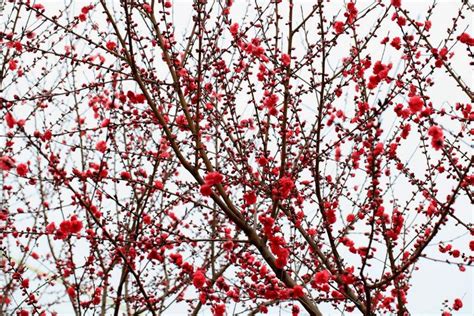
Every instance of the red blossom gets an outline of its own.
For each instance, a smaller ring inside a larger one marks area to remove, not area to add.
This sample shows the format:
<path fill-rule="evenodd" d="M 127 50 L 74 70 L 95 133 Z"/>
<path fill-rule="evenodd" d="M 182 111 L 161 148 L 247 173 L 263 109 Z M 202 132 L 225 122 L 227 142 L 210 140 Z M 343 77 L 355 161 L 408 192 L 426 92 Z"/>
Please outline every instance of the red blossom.
<path fill-rule="evenodd" d="M 102 140 L 97 142 L 95 147 L 96 149 L 97 150 L 102 153 L 105 153 L 107 149 L 107 146 L 106 141 Z"/>
<path fill-rule="evenodd" d="M 277 192 L 280 197 L 284 199 L 288 198 L 291 192 L 295 186 L 294 181 L 289 177 L 284 176 L 284 177 L 281 178 L 278 183 L 278 190 Z"/>
<path fill-rule="evenodd" d="M 424 103 L 423 99 L 419 96 L 414 96 L 410 97 L 408 104 L 411 111 L 414 114 L 421 111 L 423 107 Z"/>
<path fill-rule="evenodd" d="M 444 138 L 443 131 L 439 126 L 436 126 L 434 125 L 430 127 L 428 131 L 428 135 L 431 136 L 431 145 L 432 145 L 434 149 L 439 150 L 443 147 L 444 142 Z"/>
<path fill-rule="evenodd" d="M 234 37 L 238 34 L 239 30 L 239 24 L 237 23 L 235 23 L 231 25 L 229 31 L 230 29 L 230 32 Z"/>
<path fill-rule="evenodd" d="M 331 275 L 329 271 L 327 270 L 324 270 L 317 272 L 314 278 L 314 281 L 318 284 L 324 284 L 329 282 Z"/>
<path fill-rule="evenodd" d="M 353 214 L 348 214 L 346 218 L 347 221 L 350 222 L 354 222 L 355 220 L 355 215 Z"/>
<path fill-rule="evenodd" d="M 47 234 L 51 234 L 55 232 L 56 228 L 56 227 L 54 222 L 52 222 L 46 226 L 46 232 Z"/>
<path fill-rule="evenodd" d="M 203 196 L 211 196 L 212 192 L 212 187 L 211 185 L 203 184 L 202 186 L 201 184 L 200 191 Z"/>
<path fill-rule="evenodd" d="M 358 12 L 355 2 L 349 2 L 346 7 L 347 9 L 346 13 L 344 14 L 347 18 L 347 23 L 352 24 L 353 24 L 357 17 Z"/>
<path fill-rule="evenodd" d="M 225 304 L 216 304 L 213 308 L 213 315 L 216 316 L 224 316 L 225 314 L 226 309 Z"/>
<path fill-rule="evenodd" d="M 305 295 L 303 286 L 297 285 L 293 287 L 293 296 L 296 298 L 300 298 L 304 296 Z"/>
<path fill-rule="evenodd" d="M 8 156 L 1 156 L 0 159 L 0 170 L 6 171 L 10 171 L 11 169 L 15 167 L 15 160 Z"/>
<path fill-rule="evenodd" d="M 461 299 L 457 298 L 454 301 L 453 305 L 453 309 L 457 311 L 461 309 L 463 307 L 463 303 Z"/>
<path fill-rule="evenodd" d="M 183 259 L 181 254 L 177 253 L 172 253 L 171 255 L 170 253 L 170 258 L 177 266 L 181 266 L 183 263 Z"/>
<path fill-rule="evenodd" d="M 71 223 L 69 232 L 72 233 L 78 233 L 82 230 L 83 226 L 82 222 L 78 220 L 77 216 L 72 216 L 71 219 Z"/>
<path fill-rule="evenodd" d="M 27 164 L 23 163 L 21 163 L 17 165 L 16 170 L 17 174 L 22 177 L 24 177 L 26 176 L 28 172 L 28 168 Z"/>
<path fill-rule="evenodd" d="M 33 9 L 38 10 L 40 11 L 45 9 L 44 5 L 39 3 L 35 3 L 32 7 Z"/>
<path fill-rule="evenodd" d="M 340 21 L 336 21 L 335 23 L 334 21 L 333 27 L 336 33 L 339 34 L 343 33 L 344 31 L 344 23 Z"/>
<path fill-rule="evenodd" d="M 292 314 L 292 316 L 298 316 L 300 311 L 300 310 L 299 306 L 294 304 L 293 306 L 292 304 L 292 310 L 291 308 Z"/>
<path fill-rule="evenodd" d="M 472 37 L 467 33 L 463 33 L 458 36 L 458 40 L 462 43 L 463 43 L 469 46 L 474 46 L 474 38 Z"/>
<path fill-rule="evenodd" d="M 15 126 L 16 122 L 15 118 L 13 116 L 10 112 L 7 112 L 5 116 L 5 122 L 6 122 L 8 127 L 11 128 L 13 128 Z"/>
<path fill-rule="evenodd" d="M 391 5 L 397 8 L 399 8 L 401 5 L 401 0 L 391 0 Z"/>
<path fill-rule="evenodd" d="M 285 66 L 289 66 L 291 62 L 291 57 L 287 54 L 282 54 L 280 59 L 283 65 Z"/>
<path fill-rule="evenodd" d="M 163 182 L 159 181 L 161 180 L 156 180 L 154 183 L 154 187 L 159 190 L 163 190 L 164 189 L 164 185 Z"/>
<path fill-rule="evenodd" d="M 194 286 L 198 289 L 201 289 L 206 283 L 206 278 L 202 270 L 197 270 L 193 275 L 193 282 Z"/>
<path fill-rule="evenodd" d="M 246 204 L 249 205 L 255 204 L 257 199 L 255 192 L 251 191 L 244 194 L 243 198 L 244 198 Z"/>
<path fill-rule="evenodd" d="M 401 41 L 400 37 L 397 37 L 393 38 L 390 44 L 393 47 L 398 50 L 401 48 Z"/>
<path fill-rule="evenodd" d="M 21 286 L 24 288 L 28 288 L 29 286 L 29 279 L 23 279 L 21 283 Z"/>
<path fill-rule="evenodd" d="M 222 174 L 216 171 L 215 171 L 207 174 L 204 179 L 207 185 L 215 185 L 220 184 L 223 182 L 223 178 L 224 179 Z"/>
<path fill-rule="evenodd" d="M 74 288 L 74 287 L 71 286 L 67 288 L 67 293 L 69 297 L 74 298 L 76 297 L 76 292 Z"/>
<path fill-rule="evenodd" d="M 370 89 L 374 89 L 383 81 L 389 81 L 388 74 L 391 68 L 392 68 L 392 64 L 388 64 L 386 65 L 381 63 L 381 61 L 378 61 L 374 64 L 373 69 L 373 75 L 369 77 L 369 82 L 367 86 Z M 363 104 L 365 103 L 360 103 Z"/>
<path fill-rule="evenodd" d="M 13 59 L 11 60 L 10 60 L 8 64 L 9 68 L 9 70 L 13 71 L 17 69 L 18 65 L 18 61 L 17 61 Z"/>
<path fill-rule="evenodd" d="M 153 11 L 153 10 L 150 4 L 146 3 L 143 4 L 143 9 L 148 13 L 152 13 Z"/>
<path fill-rule="evenodd" d="M 116 49 L 117 45 L 116 42 L 110 41 L 109 40 L 106 44 L 107 49 L 112 51 Z"/>
<path fill-rule="evenodd" d="M 275 94 L 267 93 L 266 91 L 266 96 L 263 101 L 263 103 L 264 107 L 268 109 L 270 114 L 272 115 L 276 115 L 277 113 L 276 108 L 275 108 L 279 99 L 279 97 Z"/>

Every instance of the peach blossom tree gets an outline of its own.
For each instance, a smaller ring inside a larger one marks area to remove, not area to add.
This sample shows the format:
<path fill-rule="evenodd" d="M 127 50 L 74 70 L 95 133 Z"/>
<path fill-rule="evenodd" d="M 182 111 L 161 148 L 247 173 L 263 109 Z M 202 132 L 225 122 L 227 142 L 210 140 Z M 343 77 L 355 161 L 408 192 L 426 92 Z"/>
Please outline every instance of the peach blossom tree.
<path fill-rule="evenodd" d="M 338 2 L 282 0 L 264 1 L 200 0 L 190 1 L 140 0 L 58 1 L 8 0 L 1 6 L 0 111 L 0 315 L 159 315 L 322 314 L 335 313 L 408 315 L 419 291 L 417 274 L 437 266 L 472 279 L 473 249 L 472 209 L 474 176 L 472 171 L 473 93 L 470 86 L 474 40 L 468 29 L 472 6 L 466 1 L 456 1 L 453 15 L 443 17 L 441 30 L 433 17 L 440 9 L 437 3 L 427 3 L 424 15 L 413 14 L 407 0 Z M 441 315 L 462 312 L 466 295 L 453 284 L 436 284 L 444 299 L 435 303 Z"/>

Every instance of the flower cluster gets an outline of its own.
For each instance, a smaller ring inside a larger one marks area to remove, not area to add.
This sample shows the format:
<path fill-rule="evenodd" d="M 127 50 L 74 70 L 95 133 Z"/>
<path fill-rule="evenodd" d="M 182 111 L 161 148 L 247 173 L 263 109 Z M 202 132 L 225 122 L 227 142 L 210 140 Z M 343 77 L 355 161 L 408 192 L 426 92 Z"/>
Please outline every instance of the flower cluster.
<path fill-rule="evenodd" d="M 204 184 L 201 185 L 200 192 L 205 196 L 210 196 L 212 193 L 212 187 L 216 185 L 220 184 L 223 182 L 224 178 L 222 174 L 216 171 L 207 174 L 204 179 Z"/>

